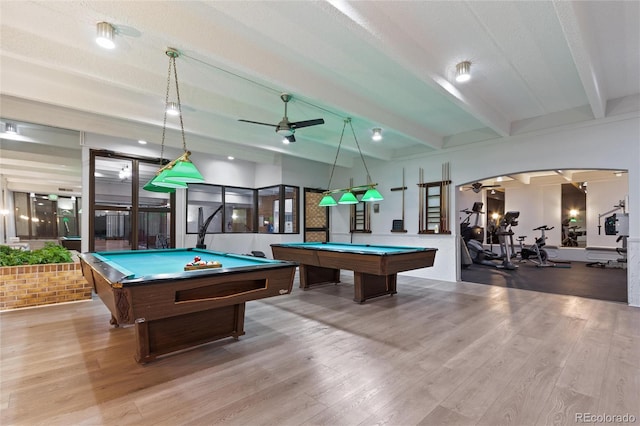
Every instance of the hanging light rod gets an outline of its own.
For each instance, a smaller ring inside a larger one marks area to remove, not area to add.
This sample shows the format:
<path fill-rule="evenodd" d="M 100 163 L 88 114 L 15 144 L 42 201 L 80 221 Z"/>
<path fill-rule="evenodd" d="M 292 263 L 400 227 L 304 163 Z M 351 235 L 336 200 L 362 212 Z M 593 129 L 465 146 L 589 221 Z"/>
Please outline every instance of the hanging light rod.
<path fill-rule="evenodd" d="M 368 183 L 364 185 L 353 186 L 348 188 L 336 189 L 330 189 L 323 192 L 323 197 L 318 206 L 325 207 L 334 206 L 340 204 L 356 204 L 359 202 L 353 191 L 366 191 L 360 200 L 364 202 L 379 201 L 385 199 L 376 188 L 378 183 L 371 183 L 371 179 L 370 174 L 360 147 L 350 118 L 345 118 L 343 127 L 335 159 L 332 167 L 328 185 L 326 186 L 330 188 L 333 175 L 341 147 L 343 140 L 344 134 L 347 124 L 349 124 L 367 176 Z M 331 194 L 344 193 L 337 203 Z"/>
<path fill-rule="evenodd" d="M 373 184 L 369 184 L 339 189 L 335 189 L 329 190 L 323 192 L 323 195 L 329 195 L 342 192 L 364 191 L 370 189 L 377 187 L 378 183 L 371 183 Z"/>

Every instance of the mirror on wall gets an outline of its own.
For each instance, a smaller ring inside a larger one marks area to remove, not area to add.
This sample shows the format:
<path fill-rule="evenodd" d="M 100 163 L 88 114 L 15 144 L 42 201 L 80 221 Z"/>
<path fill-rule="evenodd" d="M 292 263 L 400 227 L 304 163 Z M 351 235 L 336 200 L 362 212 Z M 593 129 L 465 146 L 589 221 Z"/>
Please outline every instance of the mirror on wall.
<path fill-rule="evenodd" d="M 562 184 L 561 191 L 561 210 L 562 247 L 586 247 L 587 235 L 587 182 L 578 182 L 580 183 Z"/>

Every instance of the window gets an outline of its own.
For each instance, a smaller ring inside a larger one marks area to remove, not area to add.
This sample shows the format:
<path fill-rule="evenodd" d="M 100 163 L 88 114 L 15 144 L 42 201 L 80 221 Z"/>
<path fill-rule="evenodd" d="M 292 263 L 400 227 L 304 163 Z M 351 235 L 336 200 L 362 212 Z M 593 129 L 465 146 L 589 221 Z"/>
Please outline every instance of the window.
<path fill-rule="evenodd" d="M 223 202 L 223 187 L 218 185 L 198 184 L 189 184 L 187 191 L 187 220 L 186 233 L 218 233 L 223 232 L 223 214 L 222 210 Z"/>
<path fill-rule="evenodd" d="M 16 235 L 22 239 L 28 240 L 33 239 L 54 239 L 65 236 L 79 236 L 79 224 L 80 214 L 78 209 L 80 200 L 73 197 L 60 197 L 55 195 L 15 192 L 14 197 Z"/>
<path fill-rule="evenodd" d="M 224 233 L 298 233 L 298 208 L 299 188 L 285 185 L 278 185 L 257 189 L 205 184 L 189 184 L 187 192 L 187 233 L 197 233 L 203 238 L 204 234 Z"/>
<path fill-rule="evenodd" d="M 275 186 L 262 188 L 258 189 L 258 233 L 298 233 L 298 210 L 299 188 L 285 185 L 277 185 Z"/>
<path fill-rule="evenodd" d="M 224 199 L 225 201 L 224 214 L 225 225 L 224 232 L 239 233 L 249 233 L 254 232 L 255 214 L 255 195 L 256 191 L 252 189 L 232 187 L 224 187 Z"/>

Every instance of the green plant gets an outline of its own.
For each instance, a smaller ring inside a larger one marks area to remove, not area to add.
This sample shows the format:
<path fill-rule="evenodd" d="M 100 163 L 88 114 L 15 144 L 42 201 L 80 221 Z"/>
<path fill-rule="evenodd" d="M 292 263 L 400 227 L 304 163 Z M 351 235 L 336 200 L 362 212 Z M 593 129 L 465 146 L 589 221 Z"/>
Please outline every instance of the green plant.
<path fill-rule="evenodd" d="M 67 249 L 54 243 L 46 243 L 43 248 L 31 251 L 26 251 L 18 249 L 14 249 L 7 246 L 0 246 L 0 266 L 14 266 L 59 263 L 69 263 L 73 261 L 71 254 Z"/>

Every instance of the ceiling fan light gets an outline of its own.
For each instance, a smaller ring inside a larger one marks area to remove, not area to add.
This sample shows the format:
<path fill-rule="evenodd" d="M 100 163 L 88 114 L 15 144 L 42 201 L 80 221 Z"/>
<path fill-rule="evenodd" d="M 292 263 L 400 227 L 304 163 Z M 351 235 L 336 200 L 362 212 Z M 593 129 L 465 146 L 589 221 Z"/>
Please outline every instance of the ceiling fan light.
<path fill-rule="evenodd" d="M 455 78 L 457 82 L 464 82 L 469 81 L 471 77 L 470 72 L 471 62 L 467 61 L 459 62 L 456 66 L 456 76 Z"/>
<path fill-rule="evenodd" d="M 381 201 L 385 199 L 383 197 L 378 190 L 373 187 L 370 187 L 365 193 L 362 198 L 362 201 L 364 202 Z"/>
<path fill-rule="evenodd" d="M 324 207 L 336 206 L 338 204 L 337 203 L 333 197 L 331 195 L 327 194 L 328 195 L 324 195 L 319 204 L 319 206 Z"/>
<path fill-rule="evenodd" d="M 278 128 L 276 131 L 278 134 L 284 137 L 290 136 L 293 135 L 293 131 L 289 128 Z"/>
<path fill-rule="evenodd" d="M 341 197 L 338 202 L 338 204 L 357 204 L 358 202 L 357 198 L 356 197 L 353 193 L 349 191 L 350 192 L 345 192 Z"/>
<path fill-rule="evenodd" d="M 115 30 L 113 26 L 109 23 L 105 22 L 99 22 L 97 25 L 97 30 L 96 43 L 100 46 L 107 49 L 111 49 L 115 48 L 114 37 Z"/>

